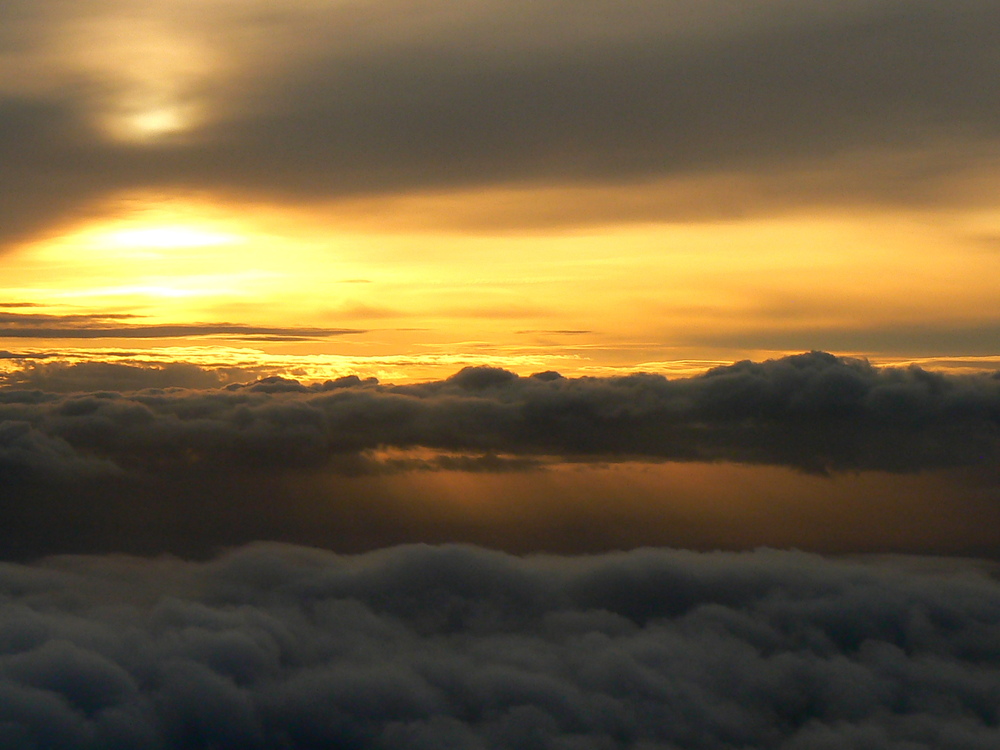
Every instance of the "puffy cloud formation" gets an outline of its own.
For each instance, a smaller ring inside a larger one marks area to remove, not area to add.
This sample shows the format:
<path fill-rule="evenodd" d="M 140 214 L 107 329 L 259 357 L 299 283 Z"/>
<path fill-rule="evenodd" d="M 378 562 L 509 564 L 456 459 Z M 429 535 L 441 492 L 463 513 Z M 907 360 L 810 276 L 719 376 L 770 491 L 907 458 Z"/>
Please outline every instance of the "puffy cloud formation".
<path fill-rule="evenodd" d="M 79 455 L 65 440 L 42 433 L 28 423 L 14 420 L 0 421 L 0 477 L 8 481 L 28 477 L 43 480 L 74 480 L 88 476 L 119 473 L 116 466 L 108 461 Z"/>
<path fill-rule="evenodd" d="M 801 553 L 700 554 L 653 549 L 583 558 L 517 558 L 472 547 L 400 547 L 353 558 L 289 546 L 257 545 L 238 549 L 207 563 L 96 557 L 55 558 L 32 566 L 0 565 L 0 742 L 6 748 L 361 748 L 486 750 L 544 748 L 565 750 L 879 747 L 889 750 L 993 748 L 1000 740 L 1000 587 L 984 566 L 962 561 L 839 562 Z"/>
<path fill-rule="evenodd" d="M 525 378 L 498 368 L 468 368 L 443 381 L 393 386 L 351 376 L 310 386 L 278 377 L 199 389 L 170 386 L 215 381 L 225 373 L 196 368 L 45 364 L 24 371 L 25 387 L 0 388 L 0 559 L 30 560 L 57 552 L 210 555 L 219 549 L 265 538 L 354 553 L 409 542 L 468 542 L 515 552 L 586 553 L 650 545 L 743 549 L 763 545 L 799 547 L 821 552 L 898 551 L 994 556 L 1000 548 L 1000 484 L 997 474 L 1000 378 L 988 376 L 946 376 L 913 369 L 877 369 L 864 362 L 813 353 L 760 363 L 743 362 L 677 381 L 650 374 L 611 378 L 564 378 L 550 371 Z"/>
<path fill-rule="evenodd" d="M 62 395 L 19 389 L 0 391 L 0 420 L 22 422 L 41 434 L 72 447 L 68 460 L 86 456 L 112 461 L 125 470 L 156 470 L 195 465 L 220 468 L 229 466 L 322 467 L 339 457 L 360 456 L 372 467 L 371 451 L 387 448 L 608 460 L 638 457 L 687 461 L 721 461 L 788 466 L 809 471 L 874 470 L 913 472 L 934 468 L 989 464 L 997 459 L 1000 442 L 1000 378 L 985 376 L 949 376 L 916 369 L 880 369 L 860 361 L 815 352 L 761 363 L 743 362 L 715 369 L 702 376 L 671 381 L 659 375 L 566 379 L 549 372 L 526 378 L 498 368 L 468 368 L 443 381 L 394 387 L 352 376 L 310 387 L 280 377 L 206 390 L 155 389 L 126 393 L 103 391 Z M 356 472 L 365 462 L 340 463 Z M 49 375 L 59 383 L 58 366 Z"/>
<path fill-rule="evenodd" d="M 0 6 L 0 146 L 8 188 L 0 197 L 3 238 L 23 236 L 123 192 L 177 188 L 296 201 L 518 183 L 605 185 L 675 178 L 719 177 L 722 183 L 697 199 L 681 198 L 685 215 L 717 213 L 721 189 L 742 210 L 774 210 L 807 201 L 829 204 L 860 200 L 915 204 L 930 200 L 981 201 L 987 192 L 973 177 L 995 164 L 998 111 L 993 102 L 1000 62 L 992 31 L 1000 21 L 992 0 L 911 0 L 761 1 L 748 5 L 715 0 L 551 2 L 434 0 L 322 3 L 294 0 L 276 14 L 270 4 L 157 0 L 139 8 L 119 0 L 83 0 L 75 3 L 7 2 Z M 668 191 L 646 215 L 677 215 L 677 190 Z"/>

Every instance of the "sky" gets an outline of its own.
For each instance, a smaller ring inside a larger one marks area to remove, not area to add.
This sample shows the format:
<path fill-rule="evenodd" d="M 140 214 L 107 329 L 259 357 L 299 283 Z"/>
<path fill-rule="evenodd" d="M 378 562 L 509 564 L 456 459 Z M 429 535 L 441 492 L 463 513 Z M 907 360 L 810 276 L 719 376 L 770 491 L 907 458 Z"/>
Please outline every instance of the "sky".
<path fill-rule="evenodd" d="M 469 363 L 582 375 L 652 368 L 690 374 L 744 358 L 761 359 L 817 349 L 892 364 L 919 362 L 937 367 L 996 368 L 1000 310 L 992 281 L 997 277 L 997 60 L 995 3 L 984 1 L 812 0 L 563 2 L 293 0 L 285 3 L 169 0 L 49 2 L 7 0 L 0 39 L 0 138 L 5 190 L 0 202 L 3 346 L 27 354 L 58 350 L 64 357 L 172 361 L 187 357 L 206 365 L 266 363 L 271 372 L 318 378 L 351 373 L 394 380 L 446 377 Z"/>
<path fill-rule="evenodd" d="M 1000 630 L 1000 122 L 1000 5 L 989 0 L 347 0 L 0 0 L 0 744 L 6 747 L 544 748 L 554 750 L 717 748 L 984 748 L 997 746 Z"/>

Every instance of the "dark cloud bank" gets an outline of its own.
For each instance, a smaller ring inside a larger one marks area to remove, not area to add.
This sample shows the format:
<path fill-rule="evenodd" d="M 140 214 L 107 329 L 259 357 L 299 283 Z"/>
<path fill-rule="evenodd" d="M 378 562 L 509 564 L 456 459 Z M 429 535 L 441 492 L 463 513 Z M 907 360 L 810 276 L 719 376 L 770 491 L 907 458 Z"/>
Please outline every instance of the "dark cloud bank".
<path fill-rule="evenodd" d="M 1000 741 L 1000 587 L 987 570 L 970 562 L 897 559 L 860 563 L 778 551 L 709 554 L 648 550 L 583 558 L 518 558 L 470 547 L 401 547 L 351 558 L 299 547 L 254 545 L 202 564 L 117 558 L 56 558 L 32 566 L 0 565 L 0 743 L 6 748 L 309 748 L 632 750 L 885 748 L 902 750 L 995 748 Z"/>
<path fill-rule="evenodd" d="M 693 378 L 670 380 L 658 375 L 568 379 L 551 372 L 522 377 L 498 368 L 468 368 L 443 381 L 393 386 L 352 376 L 311 386 L 274 376 L 249 383 L 222 384 L 234 375 L 178 364 L 162 367 L 44 362 L 10 374 L 0 394 L 0 557 L 23 560 L 63 552 L 210 555 L 220 548 L 260 539 L 308 544 L 356 553 L 398 543 L 464 541 L 513 551 L 590 552 L 655 544 L 742 549 L 762 544 L 804 546 L 817 551 L 929 551 L 994 556 L 1000 552 L 1000 487 L 996 471 L 1000 449 L 1000 379 L 993 375 L 949 376 L 917 369 L 877 369 L 867 363 L 815 352 L 761 363 L 741 362 Z"/>
<path fill-rule="evenodd" d="M 387 447 L 608 460 L 636 457 L 688 461 L 722 461 L 787 466 L 808 471 L 880 470 L 902 472 L 994 462 L 1000 446 L 1000 379 L 996 376 L 949 376 L 919 369 L 877 369 L 866 362 L 815 352 L 761 363 L 745 362 L 712 370 L 703 376 L 672 381 L 655 374 L 569 379 L 552 372 L 523 377 L 499 368 L 470 367 L 441 382 L 393 386 L 351 376 L 312 386 L 277 377 L 215 389 L 154 388 L 122 393 L 109 390 L 62 394 L 45 392 L 49 384 L 63 391 L 76 383 L 99 387 L 102 379 L 139 385 L 145 378 L 161 387 L 173 375 L 186 384 L 198 381 L 190 367 L 140 369 L 123 365 L 42 365 L 7 377 L 12 386 L 0 392 L 0 416 L 7 436 L 3 444 L 4 472 L 11 477 L 31 475 L 31 466 L 46 450 L 72 457 L 73 465 L 112 463 L 125 472 L 198 465 L 222 468 L 266 465 L 276 469 L 328 465 L 334 459 Z"/>

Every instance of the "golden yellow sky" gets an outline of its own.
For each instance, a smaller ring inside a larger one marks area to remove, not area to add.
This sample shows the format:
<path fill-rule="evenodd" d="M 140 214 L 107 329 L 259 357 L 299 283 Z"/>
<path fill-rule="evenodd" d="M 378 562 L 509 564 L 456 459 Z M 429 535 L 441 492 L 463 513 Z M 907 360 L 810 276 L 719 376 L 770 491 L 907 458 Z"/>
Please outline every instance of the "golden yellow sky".
<path fill-rule="evenodd" d="M 922 213 L 802 213 L 731 221 L 625 222 L 501 232 L 449 225 L 448 205 L 482 206 L 489 194 L 415 196 L 410 202 L 423 208 L 419 224 L 400 214 L 394 227 L 335 205 L 323 211 L 183 200 L 167 197 L 122 200 L 127 207 L 17 247 L 3 258 L 5 271 L 0 297 L 7 304 L 35 305 L 9 311 L 56 316 L 120 316 L 121 325 L 229 324 L 263 327 L 354 329 L 352 333 L 290 341 L 265 341 L 222 335 L 143 340 L 141 346 L 177 351 L 238 349 L 242 360 L 257 357 L 278 367 L 313 362 L 316 377 L 352 372 L 405 379 L 438 376 L 470 363 L 490 363 L 527 373 L 551 368 L 572 375 L 642 368 L 686 372 L 714 363 L 817 348 L 889 362 L 943 355 L 968 360 L 993 354 L 989 337 L 974 334 L 1000 317 L 994 279 L 1000 278 L 1000 257 L 984 239 L 993 216 L 982 212 Z M 85 344 L 134 349 L 140 343 L 101 338 Z M 82 343 L 53 337 L 49 343 L 68 354 Z M 509 196 L 523 202 L 559 199 L 543 192 Z M 7 338 L 0 345 L 10 349 L 30 342 Z M 949 345 L 948 331 L 973 331 L 959 336 Z"/>
<path fill-rule="evenodd" d="M 314 378 L 351 372 L 400 380 L 439 377 L 465 364 L 496 364 L 524 373 L 552 368 L 572 375 L 646 369 L 689 374 L 716 363 L 818 349 L 890 363 L 916 361 L 957 368 L 994 368 L 1000 339 L 1000 203 L 1000 122 L 988 94 L 999 70 L 990 3 L 967 2 L 954 9 L 915 0 L 901 19 L 890 0 L 817 4 L 772 0 L 737 9 L 725 2 L 587 4 L 438 0 L 293 0 L 279 13 L 265 2 L 84 0 L 52 7 L 17 1 L 6 14 L 0 49 L 0 144 L 5 192 L 0 201 L 0 347 L 16 356 L 257 363 L 273 372 Z"/>

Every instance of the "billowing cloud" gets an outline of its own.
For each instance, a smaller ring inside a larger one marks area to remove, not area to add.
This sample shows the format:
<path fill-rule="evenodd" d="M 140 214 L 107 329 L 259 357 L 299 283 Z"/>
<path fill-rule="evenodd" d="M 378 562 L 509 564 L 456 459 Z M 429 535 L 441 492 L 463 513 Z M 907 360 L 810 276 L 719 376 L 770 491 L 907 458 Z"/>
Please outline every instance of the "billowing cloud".
<path fill-rule="evenodd" d="M 64 396 L 11 390 L 0 392 L 0 419 L 22 421 L 85 452 L 133 468 L 195 462 L 208 465 L 322 466 L 335 457 L 389 447 L 605 460 L 638 457 L 686 461 L 728 461 L 789 466 L 810 471 L 877 470 L 912 472 L 935 468 L 989 464 L 997 458 L 1000 445 L 1000 379 L 988 376 L 950 376 L 913 369 L 877 369 L 866 363 L 816 352 L 762 363 L 744 362 L 712 370 L 703 376 L 673 381 L 652 373 L 612 378 L 562 378 L 551 372 L 525 378 L 495 367 L 467 368 L 447 380 L 397 387 L 352 377 L 310 386 L 278 377 L 216 390 L 167 390 L 129 393 L 99 392 Z M 58 380 L 61 366 L 51 365 L 51 377 Z"/>
<path fill-rule="evenodd" d="M 44 434 L 27 423 L 14 420 L 2 420 L 0 424 L 0 481 L 11 486 L 23 478 L 43 482 L 75 482 L 82 478 L 119 473 L 117 467 L 111 462 L 81 455 L 65 441 L 59 438 Z"/>
<path fill-rule="evenodd" d="M 0 201 L 5 236 L 21 236 L 129 190 L 183 188 L 297 201 L 509 184 L 604 185 L 716 176 L 729 183 L 729 198 L 749 210 L 774 210 L 788 201 L 927 201 L 979 201 L 996 160 L 1000 116 L 993 97 L 1000 61 L 991 31 L 1000 22 L 996 5 L 988 0 L 965 0 L 945 6 L 930 0 L 846 0 L 822 4 L 772 0 L 744 8 L 719 0 L 677 0 L 670 2 L 465 2 L 289 3 L 278 13 L 259 3 L 195 3 L 165 0 L 140 11 L 125 3 L 5 4 L 2 13 L 8 43 L 0 61 L 10 83 L 0 92 L 0 148 L 8 187 Z M 639 207 L 645 215 L 676 215 L 677 191 L 667 191 L 659 208 Z M 720 199 L 715 190 L 689 211 L 702 216 Z"/>
<path fill-rule="evenodd" d="M 254 545 L 202 564 L 117 558 L 56 558 L 33 566 L 0 565 L 0 718 L 0 735 L 5 748 L 188 747 L 527 748 L 814 748 L 864 746 L 887 748 L 988 748 L 998 742 L 1000 588 L 987 567 L 969 561 L 840 562 L 800 553 L 703 554 L 648 550 L 584 558 L 516 558 L 471 547 L 403 547 L 352 558 L 288 546 Z"/>
<path fill-rule="evenodd" d="M 739 549 L 765 544 L 829 551 L 929 551 L 994 556 L 1000 548 L 1000 499 L 996 469 L 1000 447 L 1000 378 L 988 375 L 948 376 L 911 369 L 877 369 L 863 362 L 814 353 L 760 363 L 744 362 L 676 381 L 649 374 L 607 378 L 565 378 L 552 371 L 525 377 L 495 367 L 468 368 L 443 381 L 393 386 L 353 376 L 308 386 L 282 377 L 222 385 L 240 373 L 191 367 L 42 363 L 8 377 L 20 386 L 0 389 L 1 550 L 7 558 L 27 559 L 60 551 L 206 555 L 222 546 L 263 539 L 308 543 L 349 553 L 414 541 L 467 541 L 514 551 L 588 552 L 653 544 Z"/>

